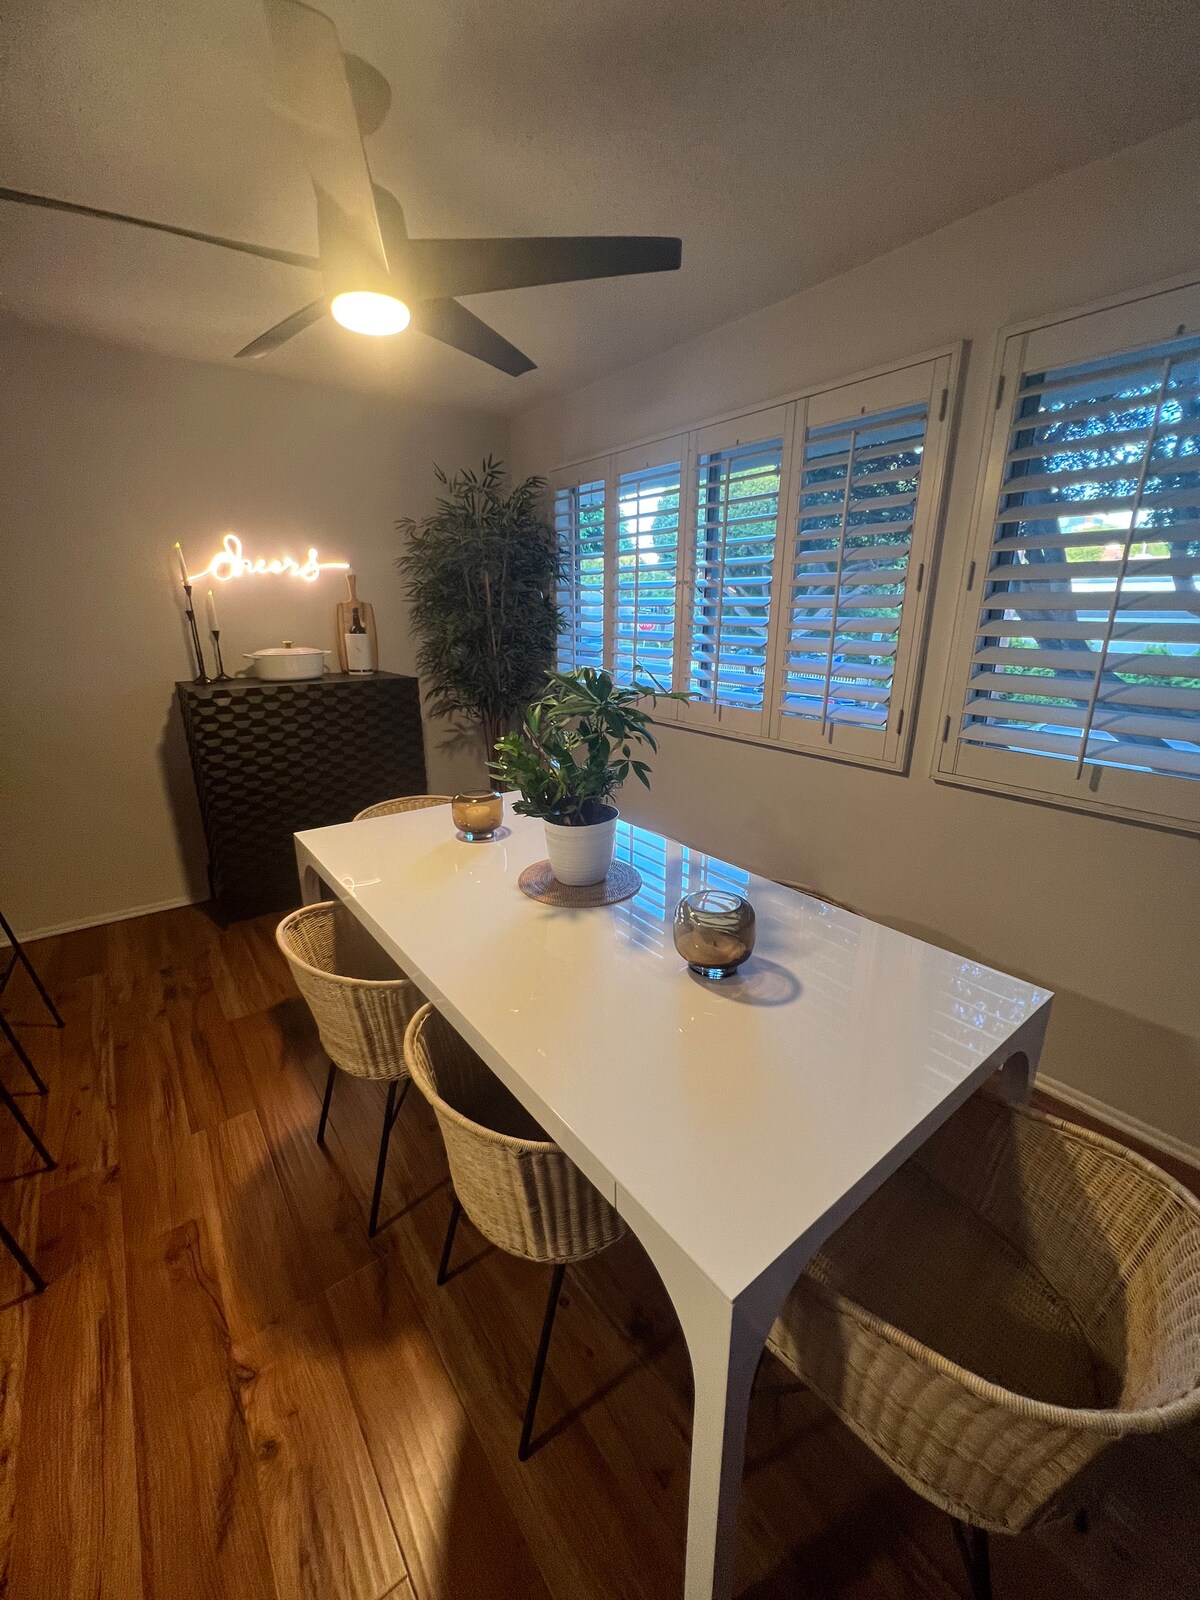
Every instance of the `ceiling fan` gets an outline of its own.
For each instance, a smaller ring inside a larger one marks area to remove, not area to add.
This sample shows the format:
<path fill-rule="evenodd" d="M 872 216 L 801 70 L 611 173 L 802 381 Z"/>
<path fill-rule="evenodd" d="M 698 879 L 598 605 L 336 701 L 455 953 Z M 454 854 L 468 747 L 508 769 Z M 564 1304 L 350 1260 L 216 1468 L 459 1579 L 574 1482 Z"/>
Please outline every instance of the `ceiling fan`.
<path fill-rule="evenodd" d="M 392 94 L 383 76 L 361 59 L 343 52 L 333 20 L 300 0 L 263 0 L 287 114 L 300 137 L 316 200 L 318 254 L 316 258 L 0 186 L 0 199 L 119 222 L 195 240 L 321 274 L 322 293 L 235 353 L 239 359 L 269 354 L 329 312 L 343 327 L 378 337 L 397 333 L 409 325 L 514 377 L 535 368 L 535 363 L 460 303 L 457 297 L 554 283 L 678 269 L 681 259 L 681 240 L 656 236 L 511 237 L 472 239 L 409 239 L 400 202 L 371 179 L 362 139 L 382 125 Z"/>

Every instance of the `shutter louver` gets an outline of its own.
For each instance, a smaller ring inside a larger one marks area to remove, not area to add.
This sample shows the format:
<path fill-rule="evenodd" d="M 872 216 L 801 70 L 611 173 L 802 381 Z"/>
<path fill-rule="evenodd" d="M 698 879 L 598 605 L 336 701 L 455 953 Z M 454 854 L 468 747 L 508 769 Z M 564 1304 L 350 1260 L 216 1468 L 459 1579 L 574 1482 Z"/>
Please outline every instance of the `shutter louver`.
<path fill-rule="evenodd" d="M 913 540 L 928 412 L 924 403 L 807 429 L 804 440 L 792 565 L 788 632 L 780 691 L 781 716 L 811 720 L 822 730 L 831 722 L 884 732 L 887 728 Z"/>
<path fill-rule="evenodd" d="M 681 462 L 620 473 L 617 485 L 618 520 L 615 589 L 614 677 L 619 684 L 650 678 L 663 690 L 672 687 L 679 535 Z"/>
<path fill-rule="evenodd" d="M 960 745 L 1039 755 L 1070 764 L 1077 778 L 1087 764 L 1171 777 L 1200 778 L 1200 340 L 1192 335 L 1103 359 L 1023 374 L 1017 391 L 987 564 L 959 739 Z"/>
<path fill-rule="evenodd" d="M 559 634 L 556 661 L 558 671 L 570 671 L 585 667 L 602 668 L 604 652 L 605 483 L 602 479 L 558 488 L 555 494 L 555 522 L 562 573 L 557 589 L 557 603 L 563 614 L 563 631 Z"/>
<path fill-rule="evenodd" d="M 783 464 L 782 437 L 705 452 L 697 460 L 695 559 L 688 690 L 695 703 L 762 711 L 770 626 L 771 594 Z"/>

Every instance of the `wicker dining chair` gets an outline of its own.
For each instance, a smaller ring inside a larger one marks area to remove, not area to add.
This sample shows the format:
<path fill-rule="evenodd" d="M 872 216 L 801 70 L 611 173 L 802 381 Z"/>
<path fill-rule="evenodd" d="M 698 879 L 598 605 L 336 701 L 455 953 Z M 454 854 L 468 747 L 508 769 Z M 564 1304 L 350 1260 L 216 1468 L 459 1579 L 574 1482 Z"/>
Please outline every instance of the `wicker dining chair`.
<path fill-rule="evenodd" d="M 355 918 L 335 900 L 306 906 L 282 919 L 275 935 L 297 985 L 312 1014 L 329 1063 L 316 1142 L 323 1147 L 337 1068 L 357 1077 L 389 1081 L 369 1222 L 369 1235 L 377 1232 L 390 1135 L 410 1085 L 402 1046 L 407 1023 L 424 1001 L 420 992 L 363 930 Z"/>
<path fill-rule="evenodd" d="M 521 1461 L 529 1456 L 538 1400 L 558 1303 L 568 1265 L 596 1255 L 623 1236 L 626 1227 L 616 1212 L 433 1006 L 426 1003 L 412 1019 L 404 1042 L 408 1072 L 434 1110 L 444 1138 L 455 1196 L 437 1275 L 438 1285 L 446 1283 L 457 1225 L 463 1211 L 486 1240 L 512 1255 L 533 1262 L 555 1264 L 518 1447 Z"/>
<path fill-rule="evenodd" d="M 444 795 L 410 795 L 387 800 L 370 806 L 357 813 L 353 820 L 359 821 L 451 803 L 452 797 Z"/>
<path fill-rule="evenodd" d="M 771 1333 L 767 1346 L 915 1491 L 950 1513 L 977 1600 L 991 1597 L 988 1532 L 1016 1534 L 1066 1510 L 1067 1485 L 1092 1459 L 1127 1434 L 1163 1433 L 1200 1417 L 1200 1202 L 1163 1172 L 1109 1139 L 1032 1109 L 1012 1107 L 986 1094 L 972 1098 L 830 1238 L 797 1283 Z"/>

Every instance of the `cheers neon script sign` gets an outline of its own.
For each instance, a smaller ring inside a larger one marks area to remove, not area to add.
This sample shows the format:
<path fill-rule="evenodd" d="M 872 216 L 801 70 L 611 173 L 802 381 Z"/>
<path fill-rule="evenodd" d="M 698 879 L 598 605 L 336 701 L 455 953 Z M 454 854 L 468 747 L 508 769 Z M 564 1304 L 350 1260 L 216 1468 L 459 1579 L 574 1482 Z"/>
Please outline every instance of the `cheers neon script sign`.
<path fill-rule="evenodd" d="M 201 572 L 186 575 L 186 580 L 190 585 L 206 577 L 225 583 L 237 578 L 268 575 L 299 578 L 307 582 L 314 582 L 324 570 L 349 571 L 349 563 L 319 560 L 317 549 L 310 547 L 303 563 L 287 555 L 270 559 L 248 557 L 244 553 L 241 540 L 236 534 L 226 533 L 220 549 Z M 186 567 L 180 551 L 181 566 Z"/>

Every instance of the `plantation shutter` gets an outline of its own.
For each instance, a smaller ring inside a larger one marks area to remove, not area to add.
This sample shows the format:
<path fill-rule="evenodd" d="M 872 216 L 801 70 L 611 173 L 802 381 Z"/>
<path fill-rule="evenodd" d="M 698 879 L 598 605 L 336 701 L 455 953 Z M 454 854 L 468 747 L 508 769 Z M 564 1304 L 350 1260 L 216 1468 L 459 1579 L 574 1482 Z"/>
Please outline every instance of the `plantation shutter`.
<path fill-rule="evenodd" d="M 621 684 L 651 679 L 664 689 L 673 687 L 681 508 L 681 488 L 686 441 L 681 438 L 661 442 L 647 449 L 623 452 L 614 463 L 616 482 L 616 547 L 613 592 L 614 631 L 612 661 L 615 680 Z"/>
<path fill-rule="evenodd" d="M 787 604 L 774 727 L 780 741 L 875 763 L 899 765 L 907 750 L 904 728 L 913 656 L 921 638 L 920 612 L 933 559 L 941 495 L 950 373 L 950 358 L 940 358 L 812 397 L 798 408 L 795 454 L 797 477 L 787 571 Z"/>
<path fill-rule="evenodd" d="M 973 617 L 964 698 L 946 726 L 956 734 L 952 769 L 1143 815 L 1200 823 L 1200 335 L 1194 332 L 1079 359 L 1046 361 L 1034 335 L 1009 361 L 1012 394 L 995 447 L 999 480 L 991 495 L 987 542 L 967 578 Z M 1193 328 L 1200 300 L 1193 292 Z"/>
<path fill-rule="evenodd" d="M 687 687 L 691 703 L 681 711 L 681 719 L 694 724 L 718 724 L 730 730 L 764 735 L 773 633 L 772 596 L 777 583 L 779 525 L 794 406 L 776 408 L 702 430 L 694 435 L 692 489 L 693 532 Z"/>
<path fill-rule="evenodd" d="M 586 667 L 600 668 L 605 662 L 605 462 L 598 462 L 570 482 L 562 483 L 555 489 L 554 508 L 561 572 L 555 598 L 563 616 L 563 628 L 559 636 L 555 664 L 560 672 Z"/>

